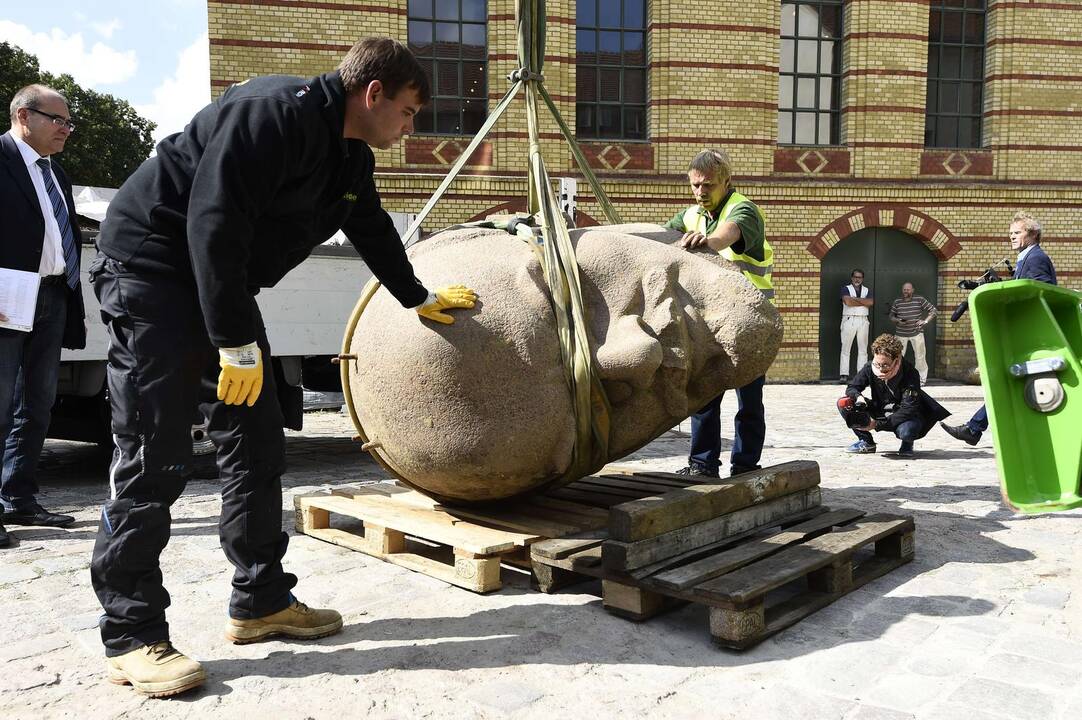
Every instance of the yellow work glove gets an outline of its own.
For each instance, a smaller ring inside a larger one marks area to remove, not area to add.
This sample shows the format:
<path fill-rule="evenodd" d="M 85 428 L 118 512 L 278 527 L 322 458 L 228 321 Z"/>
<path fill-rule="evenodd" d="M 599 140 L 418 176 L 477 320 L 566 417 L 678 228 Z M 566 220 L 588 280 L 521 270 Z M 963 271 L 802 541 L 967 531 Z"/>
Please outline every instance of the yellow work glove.
<path fill-rule="evenodd" d="M 218 381 L 217 398 L 229 405 L 239 405 L 245 402 L 249 407 L 255 404 L 260 394 L 263 382 L 263 369 L 260 349 L 255 342 L 236 348 L 219 348 L 221 370 Z"/>
<path fill-rule="evenodd" d="M 415 308 L 420 316 L 430 320 L 444 324 L 451 324 L 455 321 L 451 315 L 441 311 L 456 308 L 473 308 L 477 297 L 474 291 L 462 285 L 453 285 L 439 288 L 434 292 L 430 292 L 425 302 Z"/>

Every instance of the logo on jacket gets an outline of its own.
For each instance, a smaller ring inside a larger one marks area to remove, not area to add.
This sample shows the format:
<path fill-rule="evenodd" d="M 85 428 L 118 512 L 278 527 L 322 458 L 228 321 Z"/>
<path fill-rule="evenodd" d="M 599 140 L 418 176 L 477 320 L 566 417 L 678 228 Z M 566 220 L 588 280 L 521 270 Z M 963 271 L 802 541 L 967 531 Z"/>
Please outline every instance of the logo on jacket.
<path fill-rule="evenodd" d="M 310 87 L 306 85 L 303 88 L 295 93 L 295 97 L 299 98 L 302 97 L 310 91 Z"/>
<path fill-rule="evenodd" d="M 343 195 L 343 199 L 350 202 L 357 202 L 358 197 L 355 193 L 351 192 L 347 192 Z"/>

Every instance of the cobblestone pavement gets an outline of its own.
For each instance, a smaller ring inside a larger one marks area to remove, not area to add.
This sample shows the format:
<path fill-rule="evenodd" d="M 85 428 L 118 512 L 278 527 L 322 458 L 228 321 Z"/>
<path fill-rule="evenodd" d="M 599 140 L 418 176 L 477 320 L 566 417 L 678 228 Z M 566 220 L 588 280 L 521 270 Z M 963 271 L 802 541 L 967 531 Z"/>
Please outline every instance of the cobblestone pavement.
<path fill-rule="evenodd" d="M 824 504 L 914 514 L 917 526 L 916 559 L 746 652 L 721 651 L 710 643 L 705 609 L 690 606 L 639 625 L 608 615 L 586 585 L 550 597 L 530 591 L 526 578 L 514 578 L 499 592 L 481 597 L 375 559 L 302 536 L 292 537 L 286 564 L 301 577 L 297 595 L 308 604 L 339 608 L 347 624 L 341 635 L 312 642 L 275 641 L 236 647 L 221 639 L 231 572 L 217 542 L 218 489 L 215 481 L 193 481 L 174 509 L 173 538 L 162 559 L 173 602 L 169 615 L 175 644 L 205 664 L 210 679 L 203 689 L 169 700 L 149 700 L 105 681 L 96 624 L 99 611 L 87 571 L 100 505 L 107 491 L 105 457 L 91 446 L 49 442 L 44 460 L 42 504 L 78 517 L 68 530 L 13 528 L 14 544 L 0 554 L 0 718 L 216 717 L 315 718 L 549 718 L 554 717 L 769 718 L 1074 720 L 1082 716 L 1082 569 L 1082 512 L 1032 517 L 1014 515 L 1000 503 L 990 437 L 972 449 L 934 429 L 911 460 L 846 455 L 840 448 L 853 440 L 832 408 L 840 387 L 771 385 L 766 388 L 769 432 L 764 462 L 815 459 L 822 467 Z M 381 477 L 378 467 L 358 451 L 347 416 L 330 412 L 307 415 L 307 430 L 290 435 L 282 524 L 293 534 L 292 495 Z M 673 470 L 682 465 L 688 446 L 686 422 L 631 458 L 645 468 Z M 981 402 L 977 387 L 935 384 L 930 391 L 963 421 Z M 733 413 L 732 396 L 722 407 Z"/>

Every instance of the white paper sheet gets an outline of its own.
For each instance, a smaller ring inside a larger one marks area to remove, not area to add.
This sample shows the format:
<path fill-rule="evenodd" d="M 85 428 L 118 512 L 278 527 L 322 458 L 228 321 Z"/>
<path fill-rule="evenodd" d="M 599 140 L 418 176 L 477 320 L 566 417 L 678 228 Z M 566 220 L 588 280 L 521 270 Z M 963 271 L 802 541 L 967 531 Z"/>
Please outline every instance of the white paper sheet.
<path fill-rule="evenodd" d="M 28 332 L 32 330 L 36 311 L 37 296 L 41 277 L 35 272 L 26 272 L 0 267 L 0 318 L 0 328 L 5 328 Z"/>

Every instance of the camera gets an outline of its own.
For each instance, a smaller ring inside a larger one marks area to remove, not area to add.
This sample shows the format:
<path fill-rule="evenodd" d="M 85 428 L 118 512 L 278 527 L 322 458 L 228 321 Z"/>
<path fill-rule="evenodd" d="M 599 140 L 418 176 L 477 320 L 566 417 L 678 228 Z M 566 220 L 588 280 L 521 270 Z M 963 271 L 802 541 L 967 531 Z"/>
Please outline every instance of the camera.
<path fill-rule="evenodd" d="M 837 407 L 848 427 L 861 429 L 866 427 L 870 424 L 872 419 L 868 409 L 867 403 L 863 397 L 859 397 L 855 400 L 847 395 L 837 401 Z"/>
<path fill-rule="evenodd" d="M 976 280 L 969 280 L 965 279 L 961 280 L 957 283 L 958 287 L 964 290 L 973 290 L 985 284 L 996 282 L 1003 280 L 995 270 L 995 268 L 1001 265 L 1005 266 L 1008 273 L 1013 275 L 1013 269 L 1010 263 L 1009 259 L 1005 258 L 988 269 Z M 951 322 L 957 322 L 968 309 L 968 299 L 964 299 L 956 308 L 951 315 Z"/>

